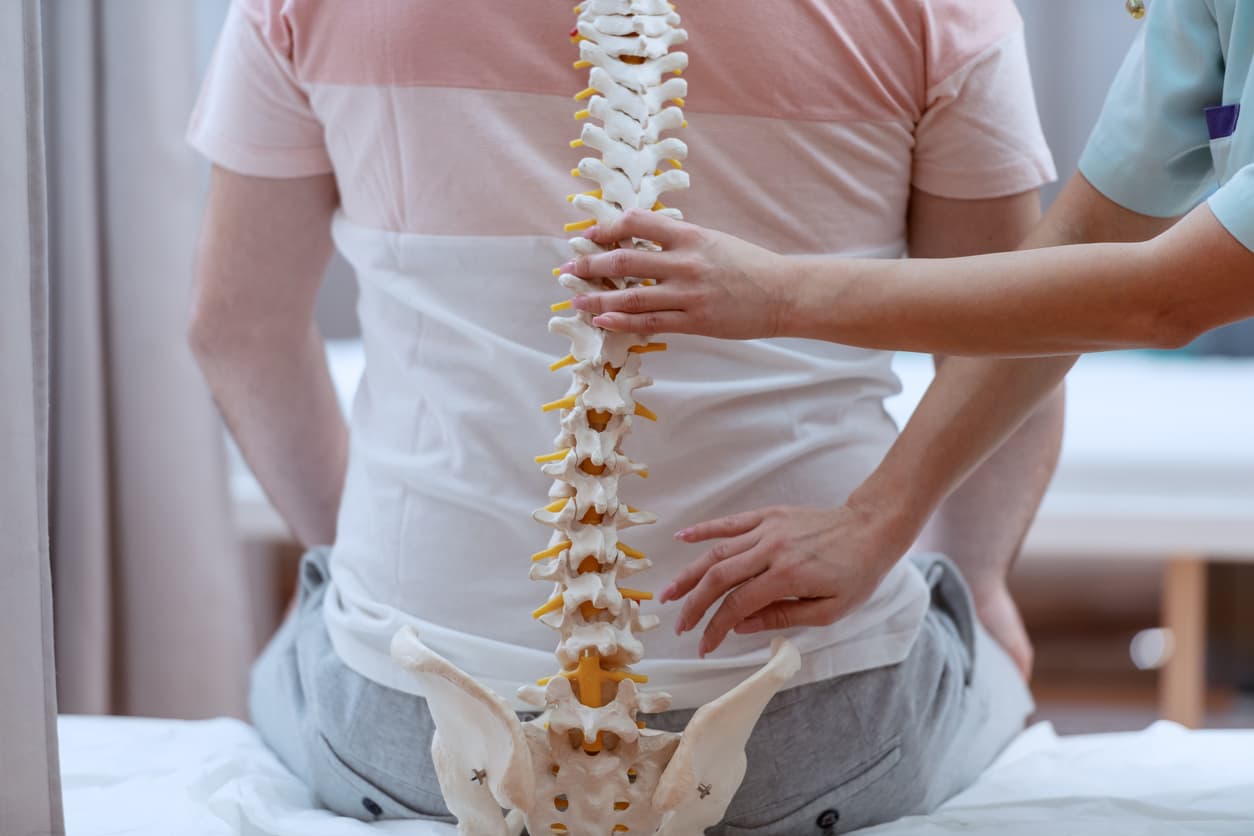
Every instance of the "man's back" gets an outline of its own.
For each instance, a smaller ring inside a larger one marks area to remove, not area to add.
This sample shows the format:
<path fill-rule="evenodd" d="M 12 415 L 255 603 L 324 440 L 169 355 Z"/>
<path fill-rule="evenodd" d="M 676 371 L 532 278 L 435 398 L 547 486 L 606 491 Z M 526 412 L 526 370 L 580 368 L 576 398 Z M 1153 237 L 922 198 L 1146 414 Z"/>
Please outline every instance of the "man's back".
<path fill-rule="evenodd" d="M 548 305 L 564 296 L 548 272 L 567 255 L 561 225 L 579 217 L 561 198 L 581 185 L 568 174 L 580 154 L 567 146 L 578 133 L 576 49 L 561 50 L 571 19 L 565 6 L 410 3 L 351 4 L 290 0 L 245 0 L 231 21 L 193 128 L 193 139 L 213 160 L 242 173 L 274 177 L 334 172 L 341 191 L 336 243 L 358 270 L 367 370 L 352 417 L 353 445 L 332 565 L 336 594 L 328 598 L 326 618 L 336 649 L 349 665 L 375 681 L 406 688 L 387 656 L 387 642 L 400 624 L 418 622 L 427 643 L 506 695 L 550 665 L 552 635 L 528 619 L 537 591 L 525 581 L 526 555 L 544 547 L 543 530 L 529 519 L 549 486 L 530 458 L 548 451 L 556 423 L 538 405 L 560 397 L 566 384 L 545 367 L 566 349 L 544 326 Z M 961 199 L 1032 190 L 1051 174 L 1035 122 L 1017 16 L 1010 2 L 810 0 L 781 4 L 728 0 L 684 7 L 691 60 L 687 131 L 693 189 L 673 201 L 690 217 L 791 253 L 848 252 L 896 257 L 904 251 L 910 189 Z M 880 402 L 897 389 L 887 354 L 793 341 L 722 343 L 680 338 L 645 366 L 658 382 L 639 396 L 663 421 L 637 428 L 632 454 L 652 471 L 626 498 L 659 514 L 661 521 L 628 541 L 656 561 L 640 584 L 661 589 L 693 554 L 679 551 L 668 532 L 691 522 L 766 504 L 838 504 L 875 468 L 896 433 Z M 872 599 L 836 625 L 791 631 L 806 656 L 800 683 L 896 662 L 906 655 L 927 605 L 918 573 L 903 563 L 890 573 Z M 711 699 L 765 660 L 769 636 L 731 636 L 717 658 L 696 661 L 692 640 L 676 638 L 667 623 L 649 636 L 645 671 L 684 708 Z"/>

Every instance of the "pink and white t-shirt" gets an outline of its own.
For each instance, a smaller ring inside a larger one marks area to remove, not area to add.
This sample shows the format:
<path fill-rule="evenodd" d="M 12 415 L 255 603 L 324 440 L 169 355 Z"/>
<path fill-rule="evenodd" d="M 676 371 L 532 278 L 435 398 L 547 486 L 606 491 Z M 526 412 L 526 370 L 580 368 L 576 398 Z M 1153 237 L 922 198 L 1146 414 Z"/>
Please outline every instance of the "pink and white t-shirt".
<path fill-rule="evenodd" d="M 558 426 L 538 405 L 562 396 L 567 380 L 546 367 L 568 349 L 546 327 L 550 304 L 567 296 L 549 272 L 569 254 L 562 225 L 581 217 L 563 198 L 580 187 L 568 174 L 581 155 L 567 144 L 578 134 L 573 95 L 585 81 L 566 35 L 574 19 L 566 2 L 448 4 L 425 0 L 236 0 L 189 130 L 192 143 L 218 165 L 248 175 L 286 178 L 334 172 L 343 204 L 333 224 L 337 246 L 358 273 L 366 370 L 350 415 L 352 446 L 324 617 L 334 646 L 347 665 L 384 685 L 413 689 L 388 658 L 390 636 L 403 624 L 415 624 L 429 646 L 510 699 L 518 686 L 552 672 L 555 634 L 529 617 L 549 591 L 527 580 L 528 556 L 544 546 L 549 532 L 530 519 L 550 487 L 532 457 L 549 451 Z M 1019 18 L 1011 0 L 689 0 L 678 7 L 690 34 L 686 140 L 693 188 L 668 200 L 692 220 L 788 253 L 904 254 L 910 189 L 967 200 L 1035 190 L 1055 175 L 1035 111 Z M 658 525 L 633 530 L 629 543 L 655 560 L 640 585 L 662 589 L 702 547 L 675 544 L 669 533 L 696 521 L 773 504 L 837 505 L 875 468 L 897 433 L 881 402 L 899 389 L 887 353 L 798 340 L 731 342 L 679 337 L 645 364 L 657 383 L 640 394 L 662 423 L 638 427 L 629 440 L 633 460 L 649 463 L 651 476 L 624 498 L 659 514 Z M 888 574 L 871 600 L 835 625 L 791 631 L 804 656 L 799 684 L 900 661 L 908 653 L 927 607 L 926 585 L 907 561 Z M 673 606 L 657 609 L 663 627 L 645 635 L 646 657 L 638 668 L 682 707 L 693 707 L 725 691 L 767 660 L 771 635 L 731 636 L 719 651 L 699 661 L 696 634 L 675 638 Z"/>

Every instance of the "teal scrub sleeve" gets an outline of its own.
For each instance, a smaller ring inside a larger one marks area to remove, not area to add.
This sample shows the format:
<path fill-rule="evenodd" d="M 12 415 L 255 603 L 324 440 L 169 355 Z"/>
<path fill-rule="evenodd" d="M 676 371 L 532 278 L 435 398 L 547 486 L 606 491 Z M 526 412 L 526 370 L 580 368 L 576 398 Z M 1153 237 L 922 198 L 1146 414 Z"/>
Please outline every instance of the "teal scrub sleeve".
<path fill-rule="evenodd" d="M 1223 226 L 1249 250 L 1254 251 L 1254 163 L 1243 167 L 1223 186 L 1209 198 L 1208 205 L 1212 212 Z"/>
<path fill-rule="evenodd" d="M 1200 0 L 1156 0 L 1110 89 L 1101 114 L 1078 165 L 1085 178 L 1108 198 L 1132 211 L 1161 218 L 1183 215 L 1200 202 L 1215 182 L 1204 109 L 1222 102 L 1224 67 L 1218 26 L 1209 4 Z"/>

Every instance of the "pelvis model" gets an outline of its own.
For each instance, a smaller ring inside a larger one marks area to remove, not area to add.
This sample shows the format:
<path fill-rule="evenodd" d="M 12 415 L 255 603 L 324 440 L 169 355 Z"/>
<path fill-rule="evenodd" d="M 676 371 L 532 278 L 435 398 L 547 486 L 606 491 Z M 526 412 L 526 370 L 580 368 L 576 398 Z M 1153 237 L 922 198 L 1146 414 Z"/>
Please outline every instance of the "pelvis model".
<path fill-rule="evenodd" d="M 534 513 L 535 520 L 554 529 L 548 547 L 533 556 L 530 578 L 553 583 L 554 591 L 533 615 L 559 632 L 556 674 L 520 690 L 518 698 L 542 711 L 535 719 L 523 723 L 506 702 L 424 646 L 414 629 L 402 629 L 393 639 L 392 656 L 418 679 L 437 726 L 432 755 L 447 803 L 466 836 L 517 836 L 525 826 L 531 835 L 604 836 L 620 833 L 698 836 L 720 820 L 746 772 L 745 744 L 767 701 L 799 668 L 798 652 L 786 642 L 776 644 L 770 663 L 733 690 L 699 709 L 682 734 L 646 729 L 636 716 L 667 710 L 669 695 L 639 689 L 647 679 L 631 670 L 644 653 L 636 633 L 655 626 L 658 618 L 640 613 L 640 602 L 653 596 L 618 584 L 649 567 L 651 561 L 619 539 L 621 531 L 656 519 L 620 500 L 620 480 L 648 473 L 621 448 L 636 418 L 656 419 L 634 396 L 652 381 L 640 373 L 643 355 L 667 347 L 639 335 L 610 333 L 593 326 L 587 313 L 553 317 L 549 329 L 570 339 L 571 352 L 551 368 L 569 368 L 572 381 L 565 397 L 542 408 L 562 415 L 554 452 L 537 458 L 554 482 L 548 505 Z M 567 225 L 568 232 L 611 221 L 627 209 L 640 208 L 681 216 L 658 201 L 664 193 L 689 187 L 684 141 L 663 135 L 684 127 L 687 54 L 671 50 L 688 39 L 673 5 L 663 0 L 586 0 L 575 9 L 578 18 L 572 34 L 581 54 L 574 67 L 589 70 L 589 86 L 575 97 L 587 106 L 576 114 L 584 129 L 572 146 L 594 149 L 601 156 L 584 158 L 573 173 L 599 186 L 568 199 L 592 218 Z M 558 281 L 571 292 L 588 293 L 637 285 L 649 279 L 589 281 L 561 273 Z M 588 254 L 603 248 L 582 236 L 570 242 L 577 253 Z M 653 241 L 625 240 L 618 247 L 657 248 Z M 567 301 L 554 306 L 560 313 L 571 309 Z"/>

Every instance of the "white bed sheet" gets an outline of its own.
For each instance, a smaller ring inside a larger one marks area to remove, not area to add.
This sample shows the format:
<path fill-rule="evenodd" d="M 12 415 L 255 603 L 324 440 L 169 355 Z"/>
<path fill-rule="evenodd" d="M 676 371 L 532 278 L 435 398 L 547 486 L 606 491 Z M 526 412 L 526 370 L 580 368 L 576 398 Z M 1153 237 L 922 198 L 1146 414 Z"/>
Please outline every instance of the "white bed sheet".
<path fill-rule="evenodd" d="M 1171 723 L 1158 723 L 1139 733 L 1059 737 L 1044 723 L 1022 734 L 978 783 L 930 816 L 910 818 L 863 832 L 871 836 L 927 836 L 958 833 L 993 836 L 1175 836 L 1179 834 L 1254 835 L 1254 731 L 1188 731 Z M 68 716 L 60 719 L 62 779 L 69 836 L 369 836 L 380 833 L 413 836 L 456 836 L 451 826 L 396 821 L 367 825 L 317 809 L 308 791 L 278 762 L 248 725 L 229 719 L 196 722 Z"/>

